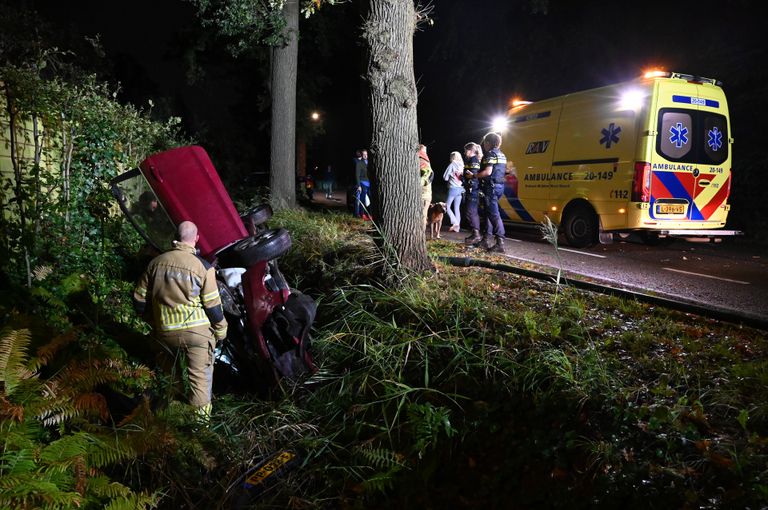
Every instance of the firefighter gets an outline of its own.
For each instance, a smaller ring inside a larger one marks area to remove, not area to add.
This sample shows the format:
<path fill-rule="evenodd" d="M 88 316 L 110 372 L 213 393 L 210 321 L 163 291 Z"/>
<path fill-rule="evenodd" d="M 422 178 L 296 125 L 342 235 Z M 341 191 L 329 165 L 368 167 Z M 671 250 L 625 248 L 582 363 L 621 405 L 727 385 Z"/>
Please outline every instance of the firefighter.
<path fill-rule="evenodd" d="M 197 255 L 195 247 L 199 238 L 197 226 L 192 221 L 185 221 L 179 224 L 174 248 L 153 259 L 139 280 L 133 295 L 135 310 L 142 315 L 146 315 L 153 328 L 153 334 L 161 348 L 164 367 L 173 370 L 181 352 L 187 359 L 189 385 L 191 389 L 190 403 L 197 408 L 202 419 L 206 421 L 210 417 L 215 344 L 226 337 L 227 323 L 224 316 L 213 267 L 206 261 Z"/>

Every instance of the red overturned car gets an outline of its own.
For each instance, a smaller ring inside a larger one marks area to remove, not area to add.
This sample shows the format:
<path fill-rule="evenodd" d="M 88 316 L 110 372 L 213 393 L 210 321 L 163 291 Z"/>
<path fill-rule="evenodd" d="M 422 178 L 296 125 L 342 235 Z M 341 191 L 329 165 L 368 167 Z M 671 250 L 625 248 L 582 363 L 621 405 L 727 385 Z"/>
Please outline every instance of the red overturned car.
<path fill-rule="evenodd" d="M 147 256 L 158 254 L 170 248 L 177 224 L 185 220 L 193 221 L 199 228 L 198 254 L 216 267 L 217 280 L 224 310 L 229 326 L 227 339 L 217 348 L 214 376 L 214 391 L 254 391 L 264 393 L 282 378 L 297 379 L 316 370 L 310 351 L 310 329 L 315 317 L 316 304 L 310 297 L 290 288 L 278 267 L 277 259 L 291 248 L 291 236 L 284 228 L 271 229 L 266 226 L 273 213 L 269 205 L 262 205 L 242 214 L 238 213 L 205 150 L 197 145 L 173 149 L 150 156 L 136 168 L 118 176 L 111 181 L 112 192 L 123 212 L 145 241 L 142 253 Z"/>

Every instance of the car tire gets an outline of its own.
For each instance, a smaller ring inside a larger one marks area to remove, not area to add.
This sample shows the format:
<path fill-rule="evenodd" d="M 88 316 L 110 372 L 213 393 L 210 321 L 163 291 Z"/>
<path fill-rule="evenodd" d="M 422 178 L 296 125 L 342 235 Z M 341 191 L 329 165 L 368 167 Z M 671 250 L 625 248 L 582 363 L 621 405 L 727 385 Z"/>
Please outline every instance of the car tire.
<path fill-rule="evenodd" d="M 252 208 L 245 213 L 241 215 L 241 219 L 249 232 L 253 229 L 262 225 L 272 217 L 273 211 L 269 204 L 263 204 Z"/>
<path fill-rule="evenodd" d="M 259 262 L 277 258 L 285 254 L 290 248 L 292 244 L 291 237 L 287 230 L 280 228 L 266 230 L 258 235 L 240 240 L 217 255 L 218 262 L 220 268 L 242 267 L 247 268 Z"/>
<path fill-rule="evenodd" d="M 562 227 L 568 245 L 577 248 L 583 248 L 596 244 L 598 237 L 598 218 L 592 209 L 588 206 L 583 204 L 579 204 L 568 209 Z"/>

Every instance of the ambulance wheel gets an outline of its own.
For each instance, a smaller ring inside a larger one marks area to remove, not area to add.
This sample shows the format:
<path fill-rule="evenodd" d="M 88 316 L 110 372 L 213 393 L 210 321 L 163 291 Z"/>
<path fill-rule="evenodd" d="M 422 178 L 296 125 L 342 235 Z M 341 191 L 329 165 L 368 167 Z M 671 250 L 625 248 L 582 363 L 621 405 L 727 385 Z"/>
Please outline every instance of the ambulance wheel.
<path fill-rule="evenodd" d="M 568 245 L 577 248 L 587 247 L 596 244 L 598 237 L 598 218 L 592 209 L 584 203 L 570 207 L 567 211 L 562 226 Z"/>
<path fill-rule="evenodd" d="M 285 254 L 290 248 L 292 244 L 290 235 L 287 230 L 281 228 L 267 230 L 255 236 L 243 239 L 220 253 L 217 258 L 221 268 L 242 267 L 247 268 L 259 262 L 275 259 Z"/>

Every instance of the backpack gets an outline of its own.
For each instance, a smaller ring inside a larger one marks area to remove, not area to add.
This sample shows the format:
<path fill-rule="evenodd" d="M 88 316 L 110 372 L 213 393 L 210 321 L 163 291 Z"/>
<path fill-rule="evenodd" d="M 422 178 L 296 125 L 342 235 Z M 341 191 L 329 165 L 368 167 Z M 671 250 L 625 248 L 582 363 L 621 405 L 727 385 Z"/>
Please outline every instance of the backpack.
<path fill-rule="evenodd" d="M 281 375 L 289 379 L 296 379 L 305 374 L 312 374 L 317 370 L 309 352 L 311 341 L 309 333 L 316 314 L 317 306 L 312 298 L 300 292 L 294 290 L 289 296 L 284 306 L 275 308 L 262 327 L 262 332 L 271 355 L 274 366 Z"/>

